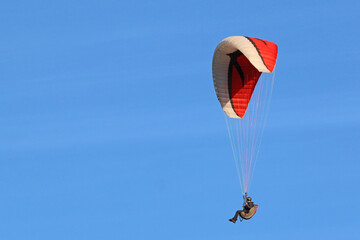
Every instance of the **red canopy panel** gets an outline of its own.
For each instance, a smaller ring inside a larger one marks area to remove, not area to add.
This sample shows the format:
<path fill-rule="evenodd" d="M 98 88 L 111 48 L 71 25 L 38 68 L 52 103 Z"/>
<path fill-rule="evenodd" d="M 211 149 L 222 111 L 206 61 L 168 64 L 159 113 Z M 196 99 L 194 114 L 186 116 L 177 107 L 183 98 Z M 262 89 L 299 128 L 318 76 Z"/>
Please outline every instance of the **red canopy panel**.
<path fill-rule="evenodd" d="M 237 115 L 241 118 L 243 118 L 249 103 L 257 82 L 261 74 L 238 49 L 237 51 L 229 55 L 231 59 L 229 65 L 228 76 L 228 80 L 229 92 L 230 96 L 229 96 L 233 109 Z"/>
<path fill-rule="evenodd" d="M 276 63 L 278 48 L 276 44 L 271 42 L 255 38 L 249 37 L 245 37 L 250 40 L 250 41 L 258 51 L 258 52 L 262 59 L 265 65 L 269 70 L 271 72 L 273 71 Z"/>

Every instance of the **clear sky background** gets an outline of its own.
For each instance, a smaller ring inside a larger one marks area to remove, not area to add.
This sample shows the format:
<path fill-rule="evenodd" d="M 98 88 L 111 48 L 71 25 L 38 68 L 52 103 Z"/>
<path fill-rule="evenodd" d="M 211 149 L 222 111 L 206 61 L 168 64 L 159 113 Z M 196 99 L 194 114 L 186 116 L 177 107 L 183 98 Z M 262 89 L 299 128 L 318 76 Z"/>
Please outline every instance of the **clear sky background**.
<path fill-rule="evenodd" d="M 240 1 L 230 0 L 214 1 L 166 0 L 140 1 L 105 0 L 17 1 L 1 2 L 0 9 L 0 210 L 0 239 L 9 240 L 150 239 L 198 240 L 233 239 L 295 240 L 300 239 L 360 239 L 360 175 L 360 147 L 359 44 L 360 40 L 359 1 Z M 223 114 L 213 88 L 211 67 L 213 51 L 220 40 L 233 35 L 243 35 L 266 39 L 278 43 L 279 51 L 272 102 L 251 190 L 252 198 L 261 206 L 252 221 L 233 224 L 227 221 L 241 205 L 241 194 Z"/>

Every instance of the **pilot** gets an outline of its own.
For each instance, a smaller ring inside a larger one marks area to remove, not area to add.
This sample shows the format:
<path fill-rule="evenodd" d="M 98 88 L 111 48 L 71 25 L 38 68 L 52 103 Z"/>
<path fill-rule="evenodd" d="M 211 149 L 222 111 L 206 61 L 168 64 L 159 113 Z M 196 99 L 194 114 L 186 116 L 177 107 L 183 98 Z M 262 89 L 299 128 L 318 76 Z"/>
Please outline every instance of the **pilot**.
<path fill-rule="evenodd" d="M 250 200 L 252 200 L 251 197 L 247 197 L 246 200 L 246 201 L 243 205 L 243 210 L 240 210 L 236 211 L 235 216 L 232 218 L 228 220 L 234 223 L 236 223 L 238 216 L 242 217 L 241 216 L 241 213 L 245 213 L 245 214 L 249 213 L 250 209 L 254 207 L 255 206 L 253 202 Z"/>

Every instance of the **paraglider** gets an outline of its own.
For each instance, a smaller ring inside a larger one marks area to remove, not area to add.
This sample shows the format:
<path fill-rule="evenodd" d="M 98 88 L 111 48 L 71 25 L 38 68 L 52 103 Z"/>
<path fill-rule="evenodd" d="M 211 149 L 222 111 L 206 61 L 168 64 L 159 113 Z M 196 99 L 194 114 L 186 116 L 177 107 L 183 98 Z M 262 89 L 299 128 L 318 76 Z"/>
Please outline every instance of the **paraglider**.
<path fill-rule="evenodd" d="M 243 219 L 248 220 L 252 217 L 253 217 L 256 212 L 258 205 L 256 205 L 250 200 L 252 200 L 251 197 L 247 197 L 246 200 L 243 205 L 243 210 L 237 210 L 233 218 L 229 219 L 230 222 L 236 223 L 237 220 L 239 216 L 241 217 L 240 221 L 245 220 Z"/>
<path fill-rule="evenodd" d="M 251 201 L 251 198 L 247 197 L 255 165 L 258 155 L 273 85 L 274 81 L 274 75 L 273 73 L 276 63 L 278 49 L 276 44 L 269 41 L 251 37 L 235 36 L 231 36 L 221 41 L 216 48 L 214 53 L 212 67 L 214 85 L 217 97 L 224 112 L 233 153 L 242 193 L 244 199 L 243 210 L 238 210 L 233 219 L 228 219 L 235 223 L 238 216 L 242 219 L 249 219 L 255 215 L 258 206 Z"/>

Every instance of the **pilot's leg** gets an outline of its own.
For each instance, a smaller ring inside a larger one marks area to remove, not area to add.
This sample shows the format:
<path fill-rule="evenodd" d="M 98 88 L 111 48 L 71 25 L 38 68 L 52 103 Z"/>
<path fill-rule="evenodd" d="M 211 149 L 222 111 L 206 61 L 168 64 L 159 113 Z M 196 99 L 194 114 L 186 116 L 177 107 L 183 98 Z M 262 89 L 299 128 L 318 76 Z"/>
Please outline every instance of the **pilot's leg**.
<path fill-rule="evenodd" d="M 236 212 L 233 218 L 231 219 L 228 220 L 234 223 L 236 222 L 238 217 L 241 213 L 243 211 L 240 210 L 236 211 Z"/>

